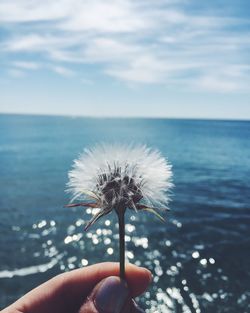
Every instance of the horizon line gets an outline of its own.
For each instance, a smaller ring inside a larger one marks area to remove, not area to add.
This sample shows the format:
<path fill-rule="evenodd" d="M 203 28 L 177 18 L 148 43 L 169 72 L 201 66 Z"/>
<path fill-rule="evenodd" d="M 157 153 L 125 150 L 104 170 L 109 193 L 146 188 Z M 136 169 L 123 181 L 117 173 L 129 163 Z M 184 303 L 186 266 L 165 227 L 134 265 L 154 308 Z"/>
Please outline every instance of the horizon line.
<path fill-rule="evenodd" d="M 24 115 L 32 116 L 57 117 L 78 118 L 104 119 L 161 119 L 178 120 L 176 119 L 183 120 L 198 120 L 219 121 L 236 121 L 249 122 L 250 118 L 241 118 L 221 117 L 196 117 L 174 116 L 124 116 L 114 115 L 116 116 L 106 115 L 107 116 L 102 115 L 98 116 L 99 115 L 87 115 L 77 114 L 79 115 L 71 114 L 50 113 L 24 112 L 0 112 L 0 115 L 17 115 L 26 116 Z"/>

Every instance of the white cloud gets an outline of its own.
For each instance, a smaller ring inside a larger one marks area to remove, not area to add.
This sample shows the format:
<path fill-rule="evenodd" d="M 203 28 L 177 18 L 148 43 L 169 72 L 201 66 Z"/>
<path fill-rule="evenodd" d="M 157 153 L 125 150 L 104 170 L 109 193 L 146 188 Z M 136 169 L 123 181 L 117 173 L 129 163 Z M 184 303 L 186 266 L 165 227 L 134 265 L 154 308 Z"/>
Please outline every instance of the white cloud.
<path fill-rule="evenodd" d="M 11 69 L 8 69 L 7 74 L 8 72 L 8 75 L 14 78 L 21 78 L 25 76 L 25 72 L 21 70 L 13 68 L 9 68 Z"/>
<path fill-rule="evenodd" d="M 87 44 L 83 54 L 86 59 L 92 62 L 96 61 L 99 62 L 112 62 L 110 63 L 121 62 L 131 60 L 143 51 L 141 48 L 135 44 L 127 43 L 123 41 L 117 39 L 105 38 L 96 38 L 89 41 Z"/>
<path fill-rule="evenodd" d="M 125 81 L 133 82 L 146 83 L 155 83 L 164 81 L 164 78 L 167 74 L 166 64 L 165 64 L 160 60 L 158 60 L 153 57 L 149 55 L 144 55 L 140 58 L 136 58 L 130 62 L 130 64 L 126 69 L 125 67 L 119 68 L 119 67 L 108 70 L 107 69 L 107 73 L 112 76 L 116 77 Z"/>
<path fill-rule="evenodd" d="M 20 61 L 14 61 L 12 65 L 18 68 L 24 69 L 27 70 L 36 70 L 40 68 L 42 66 L 39 64 L 34 62 Z"/>
<path fill-rule="evenodd" d="M 60 75 L 67 77 L 71 77 L 75 75 L 75 72 L 69 69 L 62 66 L 51 66 L 51 70 Z"/>
<path fill-rule="evenodd" d="M 55 2 L 32 0 L 2 0 L 0 4 L 0 19 L 9 35 L 0 46 L 0 53 L 7 54 L 11 52 L 33 54 L 39 57 L 41 62 L 47 64 L 53 61 L 53 71 L 66 76 L 73 76 L 75 72 L 69 69 L 71 63 L 99 64 L 99 71 L 116 79 L 128 82 L 173 84 L 183 86 L 223 92 L 230 92 L 247 90 L 250 83 L 249 64 L 250 36 L 247 21 L 233 16 L 227 16 L 220 13 L 207 15 L 202 12 L 193 13 L 188 1 L 158 0 L 154 2 L 145 0 L 88 0 L 84 1 L 76 0 L 59 0 Z M 66 68 L 62 63 L 68 63 Z M 186 6 L 181 6 L 183 1 Z M 237 78 L 231 76 L 237 74 Z"/>
<path fill-rule="evenodd" d="M 68 13 L 70 9 L 70 1 L 66 0 L 55 1 L 45 0 L 41 1 L 33 0 L 16 0 L 12 1 L 6 0 L 1 0 L 0 5 L 0 20 L 3 22 L 24 22 L 53 20 L 65 17 L 67 17 Z"/>
<path fill-rule="evenodd" d="M 239 81 L 234 80 L 230 80 L 226 77 L 217 77 L 214 75 L 210 75 L 212 76 L 208 76 L 200 77 L 198 81 L 196 81 L 196 84 L 199 89 L 203 89 L 214 92 L 219 92 L 219 93 L 240 91 L 242 89 L 242 85 L 237 82 Z"/>
<path fill-rule="evenodd" d="M 73 14 L 69 13 L 68 19 L 65 23 L 61 23 L 60 26 L 63 29 L 74 31 L 86 31 L 106 33 L 107 32 L 112 33 L 116 33 L 133 32 L 145 29 L 149 26 L 141 16 L 137 14 L 137 12 L 133 10 L 136 9 L 133 1 L 113 0 L 102 1 L 98 0 L 89 0 L 85 1 L 73 1 L 72 6 Z"/>
<path fill-rule="evenodd" d="M 45 34 L 39 34 L 32 33 L 25 35 L 15 36 L 9 39 L 2 43 L 2 50 L 6 51 L 15 52 L 45 52 L 52 51 L 56 49 L 64 49 L 69 47 L 76 42 L 73 38 L 67 37 L 60 37 L 55 35 Z"/>
<path fill-rule="evenodd" d="M 249 78 L 250 66 L 242 66 L 235 65 L 233 66 L 227 66 L 222 69 L 218 69 L 208 70 L 196 80 L 192 83 L 201 89 L 206 90 L 213 92 L 223 93 L 240 92 L 244 92 L 249 90 Z"/>
<path fill-rule="evenodd" d="M 45 69 L 52 71 L 62 76 L 67 77 L 72 77 L 76 75 L 75 71 L 72 70 L 63 66 L 50 64 L 32 62 L 22 61 L 16 61 L 11 63 L 12 68 L 8 69 L 8 74 L 11 76 L 16 78 L 26 76 L 24 75 L 28 72 L 26 71 Z"/>

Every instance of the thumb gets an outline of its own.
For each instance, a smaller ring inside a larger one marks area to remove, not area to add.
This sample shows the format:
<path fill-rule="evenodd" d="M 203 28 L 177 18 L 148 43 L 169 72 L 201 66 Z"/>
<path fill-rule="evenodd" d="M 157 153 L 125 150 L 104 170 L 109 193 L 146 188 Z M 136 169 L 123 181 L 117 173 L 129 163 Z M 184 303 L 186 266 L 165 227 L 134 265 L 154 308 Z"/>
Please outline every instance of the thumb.
<path fill-rule="evenodd" d="M 83 304 L 78 313 L 130 313 L 143 312 L 137 309 L 132 299 L 131 294 L 126 282 L 118 277 L 114 276 L 109 277 L 104 279 L 99 283 L 96 286 L 91 293 L 87 298 L 86 302 Z"/>

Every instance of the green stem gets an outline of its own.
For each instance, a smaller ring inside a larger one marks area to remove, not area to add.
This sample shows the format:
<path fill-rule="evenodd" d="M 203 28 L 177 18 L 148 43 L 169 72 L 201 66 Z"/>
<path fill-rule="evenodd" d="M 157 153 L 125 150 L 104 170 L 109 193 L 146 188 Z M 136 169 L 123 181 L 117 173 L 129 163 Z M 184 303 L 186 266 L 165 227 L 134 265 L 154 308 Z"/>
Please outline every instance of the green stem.
<path fill-rule="evenodd" d="M 119 241 L 120 259 L 120 277 L 121 279 L 125 279 L 125 210 L 120 209 L 122 210 L 117 210 L 118 219 L 119 223 Z"/>

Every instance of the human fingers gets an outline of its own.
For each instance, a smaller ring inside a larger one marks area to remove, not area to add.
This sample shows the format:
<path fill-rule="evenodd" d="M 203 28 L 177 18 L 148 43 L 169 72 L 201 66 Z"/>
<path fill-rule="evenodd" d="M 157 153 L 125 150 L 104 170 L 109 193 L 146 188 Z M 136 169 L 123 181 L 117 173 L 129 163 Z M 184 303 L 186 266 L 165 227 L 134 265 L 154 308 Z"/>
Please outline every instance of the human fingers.
<path fill-rule="evenodd" d="M 86 297 L 97 284 L 103 279 L 110 276 L 119 276 L 119 263 L 106 262 L 97 264 L 81 269 L 76 270 L 63 274 L 65 282 L 64 285 L 68 295 L 74 297 L 74 299 L 76 295 L 82 296 L 83 292 L 82 288 L 84 283 L 86 293 Z M 152 274 L 148 269 L 136 266 L 132 264 L 126 264 L 126 280 L 128 284 L 130 290 L 133 297 L 135 297 L 143 293 L 146 289 L 150 282 L 152 278 Z"/>
<path fill-rule="evenodd" d="M 131 296 L 131 293 L 126 282 L 118 277 L 114 276 L 109 277 L 104 279 L 100 282 L 95 287 L 85 302 L 81 307 L 77 313 L 143 313 L 144 311 L 137 306 Z"/>
<path fill-rule="evenodd" d="M 79 309 L 79 308 L 96 284 L 106 277 L 119 275 L 119 263 L 108 263 L 101 263 L 86 267 L 82 269 L 74 270 L 57 276 L 31 291 L 1 313 L 13 312 L 17 311 L 27 313 L 68 312 Z M 151 279 L 151 273 L 146 269 L 135 266 L 136 265 L 126 264 L 126 280 L 133 297 L 142 293 L 147 287 Z"/>

